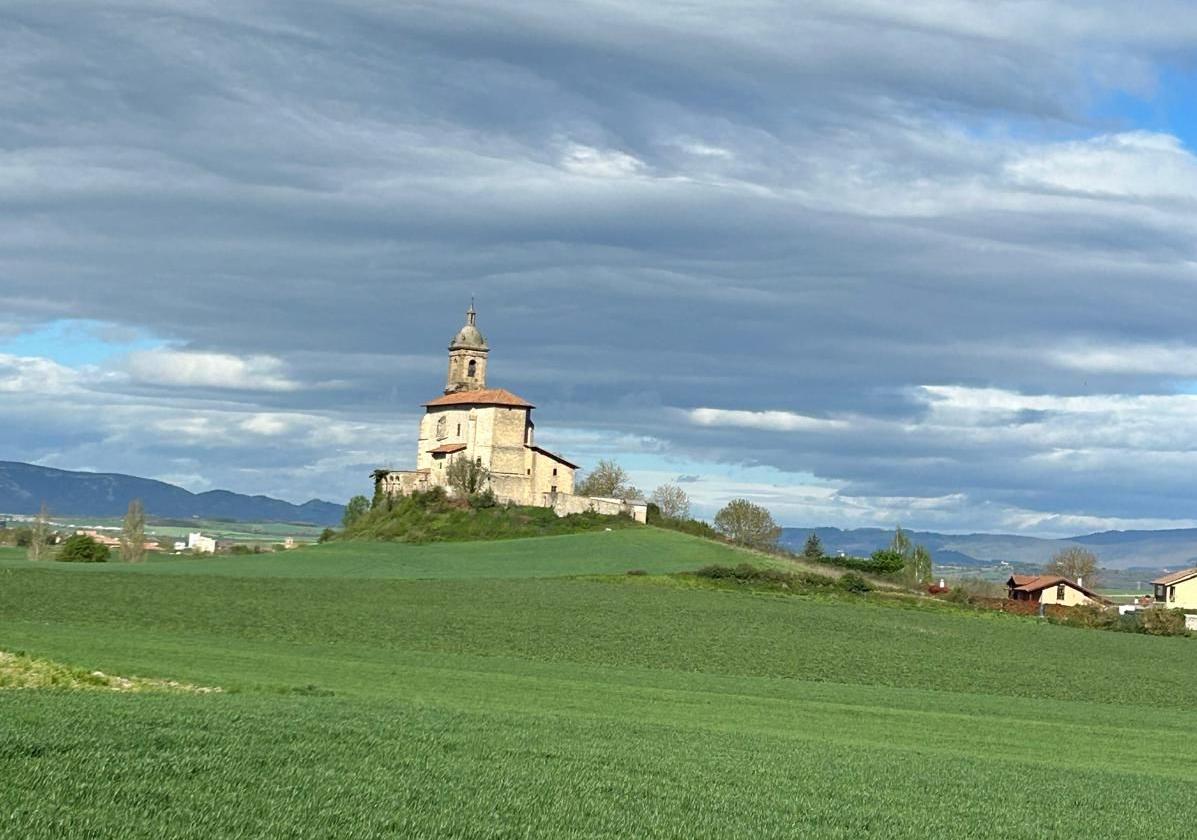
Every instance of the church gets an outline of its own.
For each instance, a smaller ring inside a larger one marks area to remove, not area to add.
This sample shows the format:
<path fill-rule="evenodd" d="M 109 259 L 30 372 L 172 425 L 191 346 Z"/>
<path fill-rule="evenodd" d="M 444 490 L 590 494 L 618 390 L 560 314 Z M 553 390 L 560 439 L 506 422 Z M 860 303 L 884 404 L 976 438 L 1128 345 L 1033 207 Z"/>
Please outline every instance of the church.
<path fill-rule="evenodd" d="M 646 504 L 613 499 L 574 496 L 576 464 L 536 444 L 532 412 L 535 405 L 505 389 L 487 387 L 489 346 L 477 326 L 477 314 L 471 302 L 464 324 L 449 344 L 448 374 L 443 394 L 425 403 L 419 432 L 415 470 L 377 470 L 372 474 L 378 491 L 396 497 L 440 487 L 452 493 L 447 480 L 448 468 L 456 458 L 470 459 L 487 470 L 490 487 L 500 502 L 552 508 L 560 515 L 591 510 L 601 513 L 630 515 L 644 522 Z"/>

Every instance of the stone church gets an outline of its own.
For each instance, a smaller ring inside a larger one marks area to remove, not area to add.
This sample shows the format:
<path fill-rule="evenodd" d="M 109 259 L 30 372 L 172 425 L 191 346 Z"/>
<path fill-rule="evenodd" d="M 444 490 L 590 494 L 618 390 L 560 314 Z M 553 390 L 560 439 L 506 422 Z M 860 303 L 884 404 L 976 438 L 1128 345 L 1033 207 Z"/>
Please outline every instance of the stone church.
<path fill-rule="evenodd" d="M 506 389 L 487 387 L 488 346 L 476 323 L 476 313 L 472 302 L 463 326 L 450 342 L 448 372 L 444 394 L 424 404 L 425 414 L 421 420 L 415 470 L 376 470 L 373 475 L 377 489 L 395 497 L 439 486 L 451 491 L 446 478 L 449 465 L 459 457 L 473 460 L 488 470 L 491 489 L 501 502 L 553 508 L 560 515 L 591 510 L 603 513 L 624 513 L 643 521 L 644 504 L 611 499 L 574 496 L 576 464 L 535 444 L 534 405 Z"/>

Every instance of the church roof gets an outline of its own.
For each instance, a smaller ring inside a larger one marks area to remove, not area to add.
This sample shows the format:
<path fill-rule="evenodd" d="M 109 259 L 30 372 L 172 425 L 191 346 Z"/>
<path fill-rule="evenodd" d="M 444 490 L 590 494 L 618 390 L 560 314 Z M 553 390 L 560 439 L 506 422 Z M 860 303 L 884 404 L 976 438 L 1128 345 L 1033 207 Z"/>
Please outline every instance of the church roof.
<path fill-rule="evenodd" d="M 442 445 L 430 450 L 430 454 L 452 454 L 467 449 L 467 445 L 463 443 L 455 443 Z"/>
<path fill-rule="evenodd" d="M 509 391 L 500 389 L 486 389 L 463 391 L 448 394 L 425 403 L 425 407 L 439 407 L 455 405 L 474 405 L 501 406 L 532 409 L 534 405 Z"/>
<path fill-rule="evenodd" d="M 468 349 L 487 350 L 488 346 L 484 337 L 476 326 L 476 313 L 472 300 L 470 307 L 466 314 L 467 318 L 466 323 L 457 333 L 449 345 L 449 350 L 460 349 Z"/>
<path fill-rule="evenodd" d="M 572 469 L 579 469 L 577 465 L 554 453 L 541 447 L 529 444 L 526 448 L 557 461 Z"/>

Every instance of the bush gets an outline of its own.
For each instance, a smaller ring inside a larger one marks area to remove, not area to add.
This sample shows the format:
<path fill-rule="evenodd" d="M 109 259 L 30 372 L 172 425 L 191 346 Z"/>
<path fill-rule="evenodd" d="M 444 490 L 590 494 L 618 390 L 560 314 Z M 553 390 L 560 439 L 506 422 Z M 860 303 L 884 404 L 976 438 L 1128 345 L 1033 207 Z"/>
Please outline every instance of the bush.
<path fill-rule="evenodd" d="M 1108 609 L 1095 604 L 1083 604 L 1072 607 L 1059 617 L 1049 615 L 1049 619 L 1054 623 L 1069 626 L 1091 629 L 1109 629 L 1118 623 L 1118 614 L 1116 610 Z"/>
<path fill-rule="evenodd" d="M 1186 634 L 1184 611 L 1176 609 L 1170 609 L 1154 606 L 1140 612 L 1140 622 L 1143 632 L 1151 635 L 1164 636 L 1180 636 Z"/>
<path fill-rule="evenodd" d="M 498 500 L 493 490 L 488 487 L 480 492 L 472 494 L 469 498 L 469 503 L 472 508 L 479 509 L 493 508 L 497 505 Z"/>
<path fill-rule="evenodd" d="M 76 534 L 64 541 L 55 560 L 63 562 L 107 562 L 110 553 L 108 547 L 101 544 L 91 537 L 84 534 Z"/>
<path fill-rule="evenodd" d="M 860 575 L 853 572 L 848 572 L 840 577 L 837 582 L 837 586 L 846 591 L 856 593 L 865 593 L 871 590 L 869 583 Z"/>
<path fill-rule="evenodd" d="M 662 528 L 676 531 L 712 540 L 724 541 L 724 537 L 714 528 L 704 521 L 693 519 L 675 519 L 661 515 L 655 505 L 650 504 L 648 508 L 647 524 Z"/>
<path fill-rule="evenodd" d="M 500 505 L 490 492 L 483 490 L 469 498 L 449 498 L 443 489 L 436 487 L 431 490 L 394 498 L 389 506 L 380 505 L 365 513 L 335 538 L 344 539 L 390 540 L 416 544 L 443 541 L 503 539 L 566 534 L 636 525 L 630 519 L 588 512 L 559 517 L 549 508 Z"/>
<path fill-rule="evenodd" d="M 835 586 L 836 581 L 832 577 L 806 572 L 791 572 L 775 569 L 761 569 L 745 562 L 734 567 L 719 565 L 708 565 L 694 572 L 695 576 L 711 580 L 732 582 L 778 589 L 804 589 Z"/>
<path fill-rule="evenodd" d="M 319 536 L 317 542 L 320 543 L 327 543 L 335 539 L 337 534 L 332 528 L 325 527 Z"/>
<path fill-rule="evenodd" d="M 904 566 L 904 559 L 901 554 L 890 549 L 883 549 L 875 552 L 868 558 L 863 558 L 848 556 L 833 556 L 825 555 L 820 559 L 822 563 L 874 575 L 891 575 L 902 570 Z"/>
<path fill-rule="evenodd" d="M 626 575 L 631 576 L 644 576 L 648 575 L 648 571 L 641 569 L 631 569 L 626 572 Z"/>

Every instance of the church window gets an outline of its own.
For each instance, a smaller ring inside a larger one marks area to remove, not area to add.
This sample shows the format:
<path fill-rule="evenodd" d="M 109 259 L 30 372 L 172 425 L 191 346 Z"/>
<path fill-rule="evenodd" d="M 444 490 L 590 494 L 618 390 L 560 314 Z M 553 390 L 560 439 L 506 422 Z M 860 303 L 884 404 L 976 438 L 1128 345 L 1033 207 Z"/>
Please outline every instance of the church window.
<path fill-rule="evenodd" d="M 456 428 L 456 432 L 457 436 L 461 436 L 461 425 L 462 424 L 458 423 Z"/>
<path fill-rule="evenodd" d="M 558 472 L 557 468 L 553 468 L 552 473 L 553 476 L 557 476 Z"/>
<path fill-rule="evenodd" d="M 468 364 L 467 373 L 468 378 L 475 378 L 476 374 L 476 360 L 471 359 Z"/>

